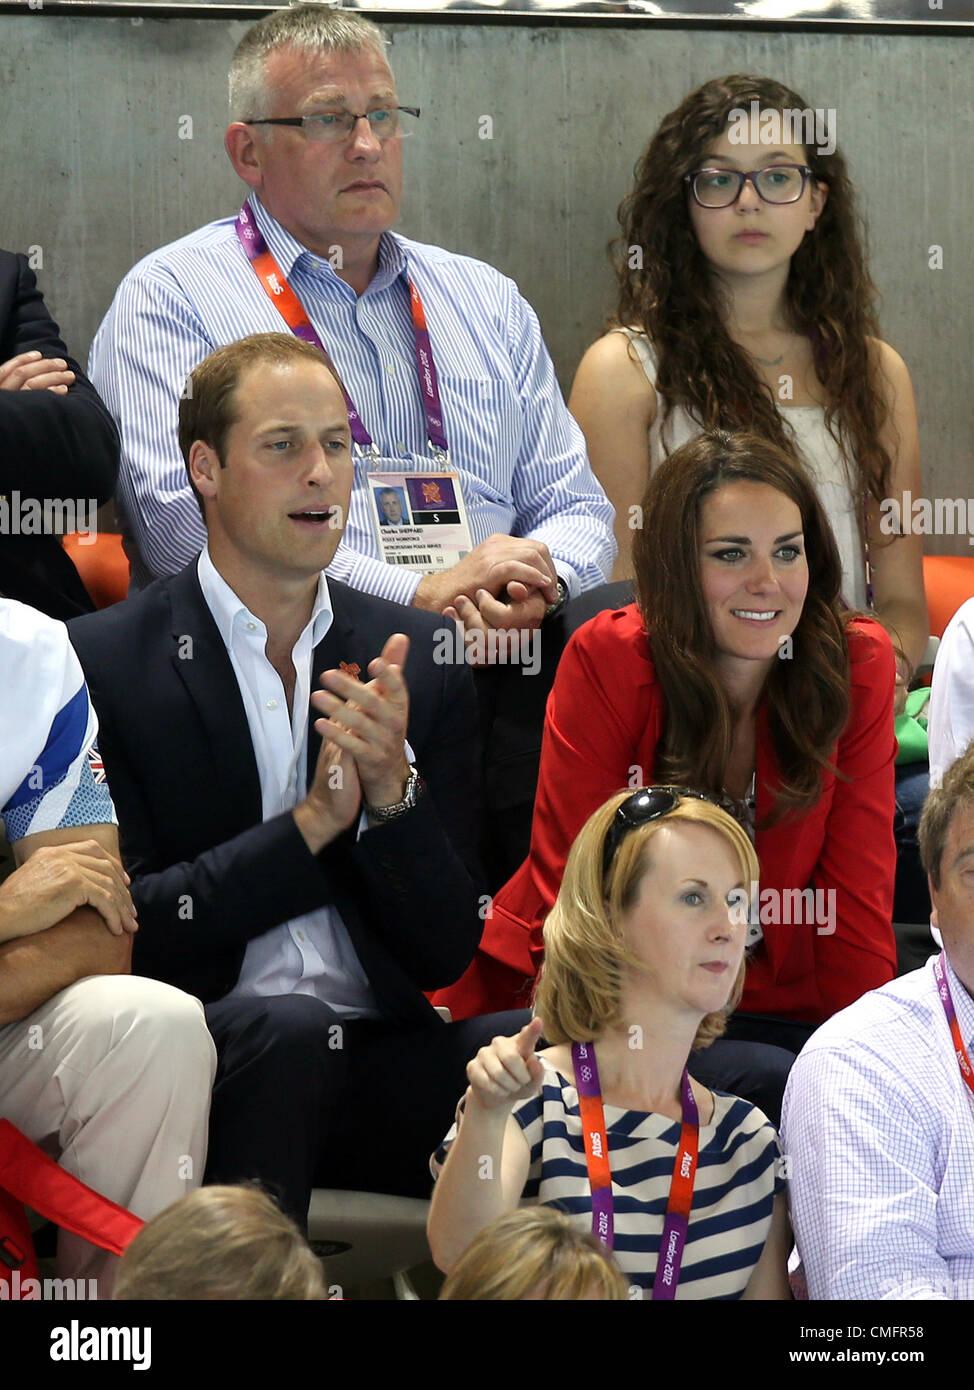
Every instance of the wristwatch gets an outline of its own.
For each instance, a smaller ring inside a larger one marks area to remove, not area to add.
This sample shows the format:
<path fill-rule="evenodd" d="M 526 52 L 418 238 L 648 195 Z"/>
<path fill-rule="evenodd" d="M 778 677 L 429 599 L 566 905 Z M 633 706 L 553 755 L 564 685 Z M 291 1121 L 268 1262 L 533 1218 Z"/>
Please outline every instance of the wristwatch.
<path fill-rule="evenodd" d="M 554 602 L 546 607 L 544 617 L 549 618 L 561 612 L 567 604 L 569 597 L 569 593 L 568 588 L 564 580 L 559 576 L 557 579 L 558 599 Z"/>
<path fill-rule="evenodd" d="M 416 767 L 410 764 L 410 774 L 406 783 L 402 799 L 398 802 L 389 806 L 377 807 L 363 802 L 363 808 L 369 818 L 379 822 L 387 822 L 398 818 L 414 808 L 425 785 Z"/>

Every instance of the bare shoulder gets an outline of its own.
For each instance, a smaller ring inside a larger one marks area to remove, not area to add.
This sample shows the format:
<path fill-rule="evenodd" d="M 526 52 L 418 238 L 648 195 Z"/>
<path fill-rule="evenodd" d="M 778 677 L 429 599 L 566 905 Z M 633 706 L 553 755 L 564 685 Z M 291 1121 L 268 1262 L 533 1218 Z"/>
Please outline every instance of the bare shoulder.
<path fill-rule="evenodd" d="M 573 397 L 578 391 L 610 390 L 617 400 L 621 397 L 628 401 L 642 401 L 647 409 L 655 408 L 656 393 L 628 336 L 621 331 L 614 330 L 607 333 L 588 348 L 578 367 L 573 388 Z"/>
<path fill-rule="evenodd" d="M 868 338 L 867 343 L 877 372 L 879 386 L 895 396 L 905 389 L 912 390 L 909 370 L 901 355 L 889 344 L 877 338 Z"/>

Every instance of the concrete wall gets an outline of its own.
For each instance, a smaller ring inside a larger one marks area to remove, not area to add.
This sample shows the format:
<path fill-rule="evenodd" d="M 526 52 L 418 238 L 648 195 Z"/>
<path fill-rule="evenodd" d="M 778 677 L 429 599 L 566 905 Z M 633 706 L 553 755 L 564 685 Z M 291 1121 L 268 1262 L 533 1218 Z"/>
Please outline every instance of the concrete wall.
<path fill-rule="evenodd" d="M 811 105 L 836 108 L 839 139 L 862 196 L 871 231 L 873 276 L 883 293 L 883 332 L 911 368 L 918 400 L 928 493 L 974 497 L 974 315 L 972 309 L 974 194 L 974 107 L 971 40 L 950 36 L 872 35 L 859 32 L 792 34 L 740 30 L 389 24 L 401 98 L 424 108 L 422 131 L 407 147 L 403 232 L 488 260 L 516 278 L 539 315 L 566 391 L 583 348 L 597 335 L 612 295 L 604 248 L 616 229 L 615 212 L 641 148 L 661 117 L 697 83 L 735 70 L 769 74 L 799 90 Z M 240 21 L 61 17 L 0 15 L 0 128 L 4 133 L 0 244 L 10 249 L 43 248 L 42 288 L 73 352 L 84 355 L 121 275 L 144 253 L 238 207 L 242 192 L 223 154 L 226 61 L 247 25 Z M 965 539 L 931 538 L 930 551 L 972 553 Z M 943 247 L 943 270 L 928 268 L 929 246 Z M 493 139 L 479 139 L 482 115 L 492 118 Z M 192 139 L 180 138 L 181 117 L 192 118 Z"/>

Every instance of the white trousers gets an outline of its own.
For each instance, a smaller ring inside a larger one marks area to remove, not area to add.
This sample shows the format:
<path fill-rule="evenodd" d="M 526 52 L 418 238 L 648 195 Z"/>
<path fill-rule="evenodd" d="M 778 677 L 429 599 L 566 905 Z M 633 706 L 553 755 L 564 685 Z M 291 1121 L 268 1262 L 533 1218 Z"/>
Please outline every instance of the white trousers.
<path fill-rule="evenodd" d="M 0 1114 L 87 1185 L 146 1220 L 201 1184 L 205 1164 L 210 1096 L 217 1056 L 199 1000 L 166 984 L 141 977 L 106 975 L 85 978 L 64 989 L 23 1020 L 0 1027 Z M 98 1297 L 110 1298 L 118 1259 L 65 1231 L 58 1244 L 58 1277 L 98 1280 Z"/>

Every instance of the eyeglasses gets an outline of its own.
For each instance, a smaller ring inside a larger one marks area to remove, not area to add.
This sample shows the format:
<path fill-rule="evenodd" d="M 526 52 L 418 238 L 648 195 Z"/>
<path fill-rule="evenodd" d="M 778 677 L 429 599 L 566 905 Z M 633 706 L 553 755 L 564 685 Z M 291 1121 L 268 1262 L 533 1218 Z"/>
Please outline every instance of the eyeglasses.
<path fill-rule="evenodd" d="M 345 110 L 285 118 L 257 118 L 244 123 L 301 127 L 310 140 L 325 143 L 342 143 L 351 136 L 358 121 L 364 119 L 368 121 L 372 135 L 381 142 L 404 138 L 416 129 L 421 113 L 420 108 L 398 106 L 375 109 L 365 113 L 355 113 Z"/>
<path fill-rule="evenodd" d="M 655 786 L 636 791 L 619 806 L 605 836 L 603 854 L 602 878 L 604 882 L 621 841 L 630 830 L 659 818 L 674 810 L 682 799 L 689 798 L 707 801 L 717 806 L 720 802 L 709 793 L 697 789 L 669 786 Z"/>
<path fill-rule="evenodd" d="M 707 168 L 684 175 L 684 183 L 689 185 L 694 200 L 699 206 L 707 208 L 721 208 L 733 205 L 737 201 L 746 180 L 751 183 L 762 200 L 771 204 L 786 204 L 798 201 L 804 192 L 808 178 L 814 176 L 810 166 L 779 164 L 748 172 L 714 168 Z"/>

